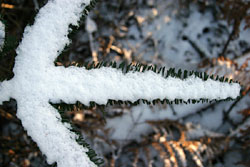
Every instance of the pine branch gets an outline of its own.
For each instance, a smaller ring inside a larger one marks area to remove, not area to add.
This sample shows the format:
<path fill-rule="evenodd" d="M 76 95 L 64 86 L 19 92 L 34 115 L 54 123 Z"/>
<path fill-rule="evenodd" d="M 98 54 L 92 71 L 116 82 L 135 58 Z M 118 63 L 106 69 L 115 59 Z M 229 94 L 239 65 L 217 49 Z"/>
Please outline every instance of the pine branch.
<path fill-rule="evenodd" d="M 177 78 L 183 80 L 184 80 L 190 77 L 190 76 L 194 76 L 201 79 L 201 80 L 206 81 L 209 79 L 223 83 L 237 83 L 237 81 L 233 81 L 232 79 L 225 78 L 224 76 L 220 77 L 217 76 L 216 79 L 212 74 L 211 76 L 204 72 L 199 72 L 183 70 L 180 69 L 176 70 L 173 68 L 168 69 L 167 71 L 165 67 L 156 68 L 158 67 L 156 66 L 149 66 L 145 64 L 139 64 L 141 63 L 134 64 L 130 64 L 126 65 L 125 61 L 119 64 L 115 62 L 100 62 L 95 65 L 94 61 L 89 63 L 88 62 L 84 64 L 77 64 L 78 67 L 85 67 L 86 70 L 91 71 L 98 69 L 105 68 L 111 68 L 116 69 L 122 71 L 124 75 L 138 72 L 140 73 L 144 73 L 150 71 L 160 75 L 164 78 Z M 151 100 L 143 99 L 138 99 L 135 101 L 126 100 L 122 100 L 108 99 L 106 104 L 99 104 L 98 102 L 92 101 L 87 105 L 82 103 L 81 105 L 83 105 L 85 109 L 86 108 L 90 107 L 91 108 L 96 106 L 103 107 L 110 105 L 123 105 L 121 104 L 130 105 L 137 105 L 141 103 L 150 105 L 150 104 L 154 105 L 158 103 L 167 104 L 179 104 L 184 103 L 186 104 L 191 103 L 195 104 L 200 102 L 205 103 L 211 102 L 209 103 L 215 102 L 233 100 L 233 99 L 229 97 L 229 98 L 221 100 L 211 100 L 203 98 L 199 99 L 187 99 L 189 100 L 177 99 L 171 100 L 164 98 L 166 99 L 155 99 Z"/>

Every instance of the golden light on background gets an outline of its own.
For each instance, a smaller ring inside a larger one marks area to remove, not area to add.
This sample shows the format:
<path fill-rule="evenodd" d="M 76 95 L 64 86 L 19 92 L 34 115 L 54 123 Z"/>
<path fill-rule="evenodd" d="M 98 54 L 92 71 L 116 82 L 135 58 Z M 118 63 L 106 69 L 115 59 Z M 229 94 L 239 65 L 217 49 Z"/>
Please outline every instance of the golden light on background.
<path fill-rule="evenodd" d="M 1 3 L 1 7 L 3 8 L 12 9 L 14 8 L 14 5 L 3 3 Z"/>

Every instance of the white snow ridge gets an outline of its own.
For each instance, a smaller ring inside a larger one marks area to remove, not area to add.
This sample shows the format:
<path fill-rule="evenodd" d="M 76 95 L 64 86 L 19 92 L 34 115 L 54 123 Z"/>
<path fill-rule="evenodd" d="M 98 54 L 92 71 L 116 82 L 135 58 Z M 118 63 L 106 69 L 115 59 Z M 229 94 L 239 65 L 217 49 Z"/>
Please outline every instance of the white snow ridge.
<path fill-rule="evenodd" d="M 192 76 L 184 80 L 170 77 L 164 78 L 160 75 L 150 71 L 144 73 L 132 72 L 125 74 L 119 70 L 111 68 L 103 67 L 99 69 L 87 70 L 85 68 L 71 67 L 67 68 L 54 66 L 54 61 L 59 54 L 69 42 L 67 35 L 70 24 L 76 25 L 81 15 L 83 10 L 90 2 L 89 0 L 50 0 L 39 12 L 36 18 L 34 25 L 30 27 L 26 27 L 22 41 L 18 47 L 14 70 L 14 79 L 0 83 L 0 103 L 7 100 L 11 97 L 16 99 L 17 103 L 17 115 L 25 129 L 46 156 L 49 164 L 57 162 L 58 167 L 83 167 L 96 166 L 89 158 L 86 153 L 88 150 L 79 145 L 75 140 L 76 136 L 61 122 L 59 113 L 48 102 L 59 102 L 62 100 L 67 103 L 73 103 L 79 101 L 88 106 L 90 101 L 94 101 L 99 104 L 106 104 L 109 99 L 135 101 L 139 99 L 145 99 L 149 100 L 166 98 L 173 101 L 176 98 L 185 100 L 205 98 L 210 99 L 224 99 L 228 97 L 235 98 L 239 95 L 240 89 L 240 85 L 235 83 L 230 84 L 226 83 L 217 82 L 210 79 L 203 81 Z"/>

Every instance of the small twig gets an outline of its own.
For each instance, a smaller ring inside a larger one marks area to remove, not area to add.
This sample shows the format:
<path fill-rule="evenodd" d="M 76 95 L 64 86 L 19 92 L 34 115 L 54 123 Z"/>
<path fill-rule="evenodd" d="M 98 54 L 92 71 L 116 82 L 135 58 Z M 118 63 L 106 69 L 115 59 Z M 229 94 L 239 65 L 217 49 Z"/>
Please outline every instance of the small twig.
<path fill-rule="evenodd" d="M 88 34 L 90 46 L 91 51 L 93 60 L 95 63 L 96 65 L 98 62 L 98 57 L 97 52 L 94 46 L 93 38 L 93 34 L 91 33 L 95 33 L 93 32 L 97 31 L 97 27 L 94 21 L 89 17 L 88 16 L 86 22 L 86 26 L 85 28 Z"/>
<path fill-rule="evenodd" d="M 229 45 L 229 44 L 231 41 L 232 40 L 233 40 L 238 33 L 237 30 L 237 28 L 239 25 L 241 23 L 236 20 L 234 20 L 233 29 L 231 33 L 230 33 L 227 41 L 225 45 L 224 46 L 223 50 L 222 50 L 221 54 L 217 55 L 220 56 L 218 57 L 225 56 L 225 54 Z"/>
<path fill-rule="evenodd" d="M 250 89 L 249 89 L 244 96 L 242 96 L 235 101 L 229 108 L 227 111 L 224 111 L 224 116 L 223 121 L 226 121 L 224 120 L 229 119 L 229 115 L 232 110 L 238 103 L 240 101 L 247 95 L 248 95 L 248 94 L 250 91 Z"/>
<path fill-rule="evenodd" d="M 97 51 L 96 51 L 94 46 L 93 37 L 92 33 L 88 33 L 89 39 L 90 47 L 92 54 L 92 58 L 95 63 L 98 63 L 98 58 Z"/>
<path fill-rule="evenodd" d="M 186 39 L 195 50 L 199 55 L 201 59 L 206 58 L 208 57 L 204 51 L 192 40 L 186 36 L 183 36 L 183 38 L 187 38 Z"/>
<path fill-rule="evenodd" d="M 173 115 L 175 115 L 176 117 L 177 113 L 174 108 L 173 105 L 169 104 L 171 105 L 169 105 L 173 113 Z"/>
<path fill-rule="evenodd" d="M 128 139 L 129 136 L 134 129 L 138 124 L 140 119 L 141 119 L 143 112 L 142 110 L 139 115 L 136 119 L 136 121 L 133 116 L 132 114 L 131 116 L 133 123 L 132 129 L 131 127 L 129 131 L 127 134 L 125 139 Z"/>
<path fill-rule="evenodd" d="M 200 115 L 204 112 L 211 108 L 213 108 L 221 102 L 215 102 L 211 104 L 210 104 L 207 106 L 203 108 L 202 108 L 196 112 L 192 113 L 182 117 L 181 119 L 186 119 L 190 117 L 198 114 L 199 115 Z"/>
<path fill-rule="evenodd" d="M 226 43 L 223 48 L 222 52 L 217 56 L 219 57 L 224 57 L 230 42 L 232 40 L 235 33 L 234 30 L 233 30 L 230 34 Z"/>

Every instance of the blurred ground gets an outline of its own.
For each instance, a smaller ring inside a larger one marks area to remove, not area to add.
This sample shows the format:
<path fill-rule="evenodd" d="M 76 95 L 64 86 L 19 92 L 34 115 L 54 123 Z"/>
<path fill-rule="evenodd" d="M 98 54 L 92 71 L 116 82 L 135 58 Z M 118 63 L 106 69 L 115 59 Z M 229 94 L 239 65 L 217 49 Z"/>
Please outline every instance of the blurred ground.
<path fill-rule="evenodd" d="M 242 98 L 235 101 L 219 102 L 210 104 L 170 105 L 165 104 L 129 106 L 109 106 L 104 109 L 104 113 L 97 107 L 86 109 L 76 105 L 73 109 L 64 112 L 82 132 L 97 153 L 105 159 L 105 166 L 177 166 L 226 166 L 250 166 L 247 160 L 249 156 L 250 108 L 249 94 L 250 78 L 249 68 L 250 52 L 250 29 L 244 29 L 248 23 L 243 20 L 239 26 L 238 38 L 232 38 L 227 46 L 227 42 L 235 28 L 234 24 L 229 24 L 223 17 L 222 6 L 214 1 L 203 0 L 199 1 L 149 0 L 112 0 L 99 2 L 95 9 L 91 11 L 87 21 L 82 21 L 79 30 L 72 35 L 72 44 L 55 60 L 55 64 L 67 66 L 74 65 L 81 65 L 88 61 L 110 61 L 154 64 L 160 66 L 194 70 L 227 77 L 238 81 L 243 85 Z M 28 137 L 15 115 L 16 109 L 15 99 L 0 106 L 0 166 L 9 167 L 47 166 L 45 157 L 41 153 L 34 142 Z M 14 41 L 20 41 L 25 25 L 31 24 L 36 13 L 46 2 L 42 0 L 2 0 L 1 5 L 1 16 L 6 22 L 7 35 Z M 0 80 L 9 79 L 13 76 L 12 70 L 15 55 L 14 50 L 10 50 L 0 57 Z M 17 43 L 13 42 L 14 48 Z"/>

